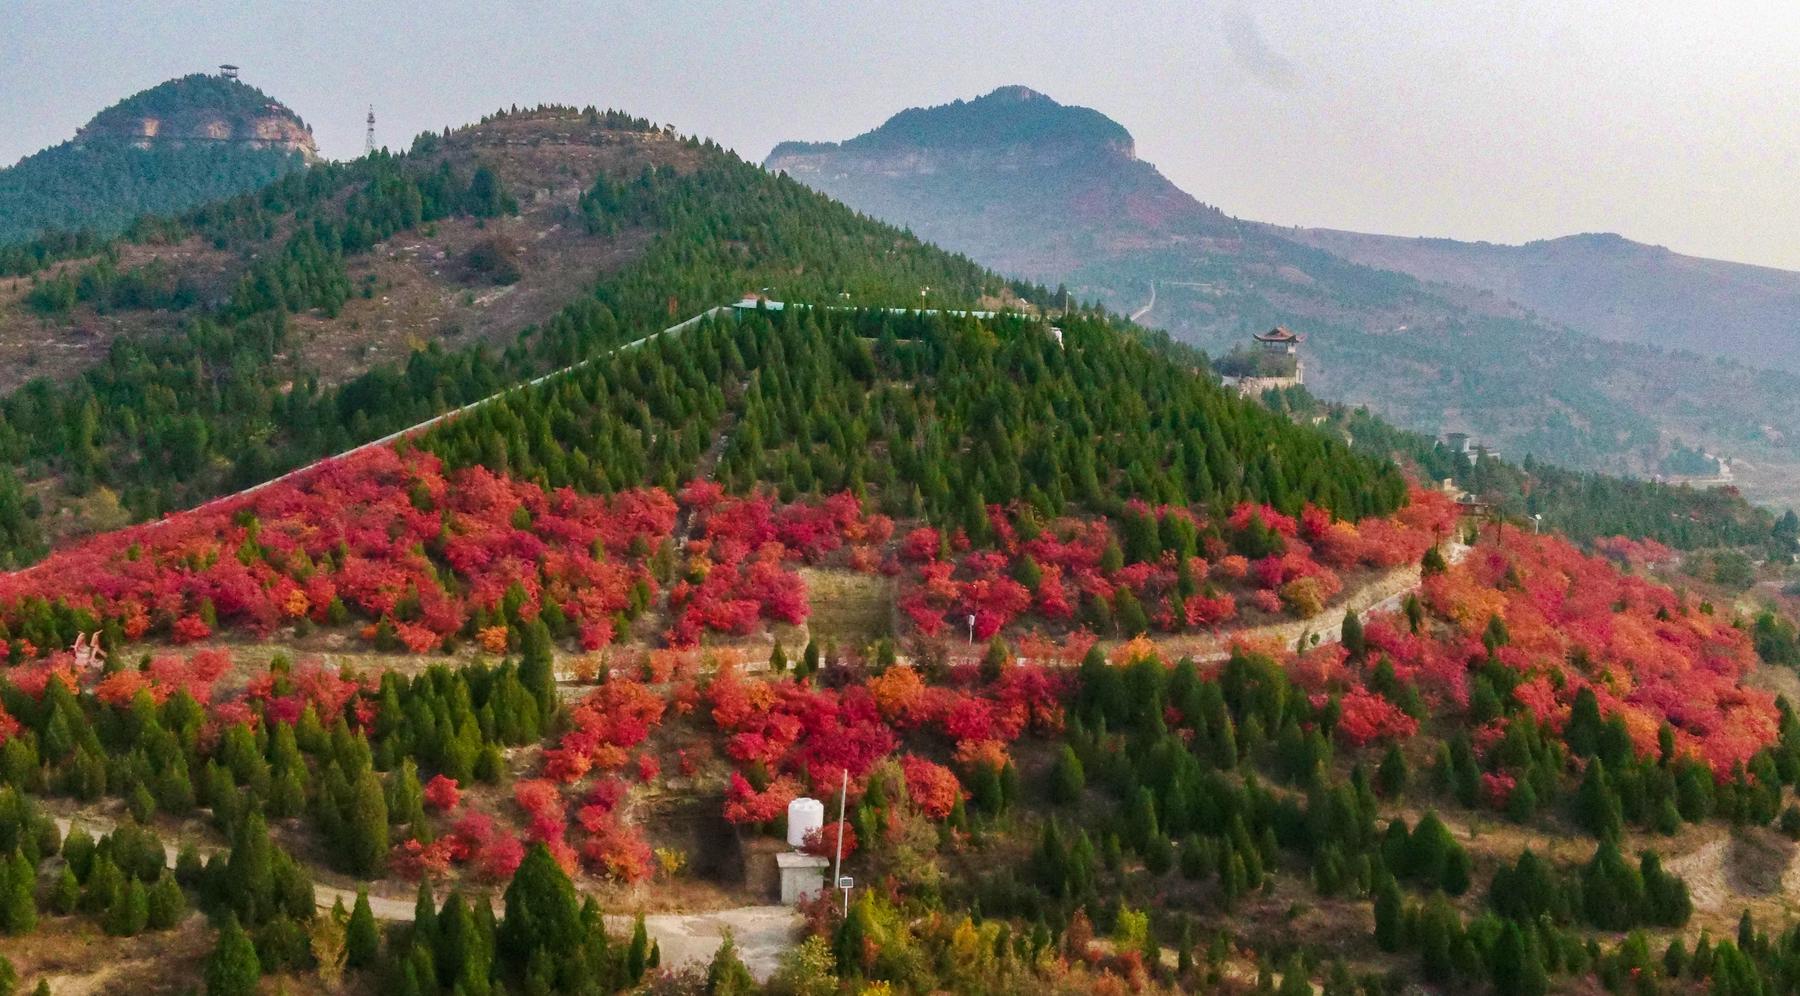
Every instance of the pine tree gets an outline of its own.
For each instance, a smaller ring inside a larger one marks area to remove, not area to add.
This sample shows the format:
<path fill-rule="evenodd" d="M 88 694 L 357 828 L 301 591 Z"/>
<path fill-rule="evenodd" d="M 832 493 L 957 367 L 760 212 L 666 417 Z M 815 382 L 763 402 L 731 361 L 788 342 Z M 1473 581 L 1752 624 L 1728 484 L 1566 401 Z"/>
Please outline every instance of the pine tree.
<path fill-rule="evenodd" d="M 635 986 L 641 982 L 647 967 L 648 951 L 648 938 L 644 915 L 640 912 L 635 919 L 626 961 L 626 978 L 630 986 Z"/>
<path fill-rule="evenodd" d="M 384 793 L 378 777 L 371 768 L 363 768 L 350 795 L 348 810 L 341 815 L 344 836 L 342 854 L 349 870 L 358 875 L 373 876 L 384 866 L 389 850 L 388 815 Z"/>
<path fill-rule="evenodd" d="M 234 914 L 228 913 L 220 931 L 218 943 L 208 961 L 205 972 L 206 993 L 210 996 L 254 996 L 261 973 L 261 967 L 254 944 L 243 930 Z"/>
<path fill-rule="evenodd" d="M 505 893 L 506 916 L 499 924 L 496 937 L 496 957 L 515 977 L 525 978 L 534 958 L 540 955 L 555 958 L 580 950 L 583 932 L 578 903 L 573 885 L 543 845 L 534 843 L 517 869 Z"/>
<path fill-rule="evenodd" d="M 379 956 L 380 938 L 370 905 L 366 889 L 359 889 L 346 929 L 346 963 L 350 968 L 366 969 L 374 966 Z"/>
<path fill-rule="evenodd" d="M 1623 820 L 1622 804 L 1608 777 L 1605 764 L 1598 758 L 1590 762 L 1575 799 L 1575 813 L 1579 824 L 1598 840 L 1616 840 L 1622 830 Z"/>
<path fill-rule="evenodd" d="M 1403 908 L 1402 897 L 1397 884 L 1391 876 L 1384 876 L 1376 891 L 1374 902 L 1375 936 L 1378 946 L 1384 951 L 1398 951 L 1402 942 L 1402 926 Z"/>
<path fill-rule="evenodd" d="M 149 892 L 146 925 L 150 930 L 167 930 L 179 923 L 186 913 L 186 897 L 173 875 L 164 873 Z"/>
<path fill-rule="evenodd" d="M 1518 924 L 1508 920 L 1502 928 L 1490 958 L 1492 979 L 1497 996 L 1541 996 L 1548 991 L 1548 977 L 1535 950 L 1527 941 Z"/>
<path fill-rule="evenodd" d="M 29 933 L 36 928 L 37 912 L 35 899 L 36 885 L 36 869 L 20 850 L 15 849 L 7 864 L 4 882 L 0 882 L 0 931 L 12 936 Z"/>
<path fill-rule="evenodd" d="M 133 877 L 123 888 L 116 891 L 114 900 L 104 919 L 103 926 L 107 933 L 116 936 L 132 936 L 143 931 L 149 921 L 149 908 L 148 895 L 141 881 Z"/>
<path fill-rule="evenodd" d="M 706 996 L 748 996 L 756 991 L 756 983 L 738 956 L 735 940 L 729 929 L 708 966 L 706 977 Z"/>
<path fill-rule="evenodd" d="M 1064 744 L 1059 752 L 1051 777 L 1050 787 L 1052 800 L 1060 805 L 1069 806 L 1079 804 L 1084 791 L 1086 779 L 1083 765 L 1071 746 Z"/>

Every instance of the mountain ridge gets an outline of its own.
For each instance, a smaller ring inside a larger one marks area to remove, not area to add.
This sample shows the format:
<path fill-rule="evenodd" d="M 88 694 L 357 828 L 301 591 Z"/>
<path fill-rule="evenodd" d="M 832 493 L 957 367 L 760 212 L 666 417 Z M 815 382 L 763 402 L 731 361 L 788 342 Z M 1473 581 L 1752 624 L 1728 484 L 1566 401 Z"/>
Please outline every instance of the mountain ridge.
<path fill-rule="evenodd" d="M 1581 233 L 1514 244 L 1379 235 L 1328 228 L 1275 228 L 1283 236 L 1365 264 L 1402 272 L 1432 283 L 1458 283 L 1504 296 L 1550 319 L 1607 339 L 1650 344 L 1790 371 L 1800 371 L 1800 273 L 1773 267 L 1694 256 L 1611 233 Z"/>
<path fill-rule="evenodd" d="M 1018 143 L 1016 136 L 1056 132 L 1042 120 L 1064 112 L 1082 119 L 1099 112 L 1068 108 L 1046 97 L 1021 103 L 988 97 L 966 104 L 901 111 L 875 132 L 904 121 L 911 133 L 932 133 L 920 118 L 943 114 L 939 129 L 1028 106 L 1028 122 L 932 146 L 858 138 L 836 145 L 779 146 L 765 163 L 855 207 L 1006 272 L 1055 285 L 1125 313 L 1142 306 L 1154 281 L 1159 295 L 1146 320 L 1218 355 L 1277 323 L 1309 330 L 1307 381 L 1331 397 L 1373 407 L 1407 427 L 1431 433 L 1466 430 L 1513 454 L 1531 454 L 1573 467 L 1650 477 L 1673 452 L 1695 447 L 1737 458 L 1740 482 L 1769 501 L 1800 497 L 1800 451 L 1777 427 L 1800 415 L 1787 400 L 1800 385 L 1789 373 L 1742 366 L 1683 362 L 1680 354 L 1713 354 L 1703 336 L 1673 343 L 1679 352 L 1582 328 L 1580 316 L 1524 294 L 1510 295 L 1493 274 L 1420 273 L 1376 255 L 1404 240 L 1373 237 L 1359 252 L 1335 252 L 1323 234 L 1238 219 L 1180 189 L 1148 162 Z M 1530 250 L 1576 256 L 1641 252 L 1626 240 L 1574 235 Z M 1453 263 L 1482 250 L 1455 247 L 1445 251 Z M 984 116 L 963 109 L 984 101 Z"/>

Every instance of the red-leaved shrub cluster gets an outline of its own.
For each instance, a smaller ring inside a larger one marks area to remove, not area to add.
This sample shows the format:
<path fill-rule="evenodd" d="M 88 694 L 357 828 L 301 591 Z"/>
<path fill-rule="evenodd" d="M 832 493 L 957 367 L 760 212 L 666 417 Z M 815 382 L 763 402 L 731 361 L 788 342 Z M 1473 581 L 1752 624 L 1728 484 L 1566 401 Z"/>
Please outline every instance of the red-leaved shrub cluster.
<path fill-rule="evenodd" d="M 130 640 L 160 632 L 176 642 L 192 642 L 228 624 L 261 634 L 303 618 L 319 623 L 370 620 L 370 637 L 385 633 L 412 652 L 426 653 L 479 620 L 504 619 L 505 610 L 525 620 L 554 609 L 592 649 L 611 641 L 615 619 L 631 608 L 634 586 L 645 592 L 655 587 L 644 558 L 672 534 L 676 503 L 660 489 L 637 489 L 605 497 L 551 492 L 477 468 L 446 474 L 433 455 L 381 448 L 322 465 L 300 478 L 164 520 L 99 536 L 58 553 L 29 569 L 0 577 L 0 621 L 12 636 L 27 635 L 55 600 L 101 621 L 115 621 Z"/>
<path fill-rule="evenodd" d="M 1497 618 L 1507 634 L 1492 656 L 1520 676 L 1511 694 L 1551 730 L 1561 730 L 1579 690 L 1592 689 L 1603 715 L 1621 716 L 1639 752 L 1654 757 L 1661 725 L 1671 724 L 1678 752 L 1700 756 L 1721 776 L 1778 738 L 1778 713 L 1771 694 L 1746 686 L 1743 679 L 1759 664 L 1749 634 L 1695 600 L 1644 578 L 1623 572 L 1604 556 L 1588 556 L 1558 537 L 1510 533 L 1503 545 L 1484 541 L 1444 573 L 1426 578 L 1420 595 L 1429 619 L 1416 633 L 1401 615 L 1379 615 L 1365 626 L 1368 661 L 1389 658 L 1399 679 L 1417 684 L 1428 700 L 1461 705 L 1468 702 L 1470 667 L 1490 655 L 1484 638 Z M 1393 705 L 1364 689 L 1344 696 L 1340 728 L 1353 742 L 1408 734 L 1409 722 Z M 1496 738 L 1501 731 L 1488 730 L 1483 739 Z"/>
<path fill-rule="evenodd" d="M 1188 509 L 1131 502 L 1120 520 L 1069 517 L 1038 524 L 1029 514 L 989 508 L 991 547 L 975 549 L 961 531 L 947 537 L 934 527 L 913 528 L 899 543 L 899 558 L 910 567 L 898 605 L 915 629 L 926 637 L 961 631 L 972 616 L 972 637 L 985 640 L 1024 620 L 1063 629 L 1103 620 L 1131 635 L 1145 628 L 1167 633 L 1218 629 L 1250 608 L 1269 615 L 1307 617 L 1318 613 L 1342 588 L 1341 571 L 1391 568 L 1415 562 L 1453 527 L 1457 511 L 1439 491 L 1415 490 L 1409 504 L 1392 517 L 1344 523 L 1309 505 L 1298 520 L 1265 506 L 1239 505 L 1222 523 L 1210 524 Z"/>

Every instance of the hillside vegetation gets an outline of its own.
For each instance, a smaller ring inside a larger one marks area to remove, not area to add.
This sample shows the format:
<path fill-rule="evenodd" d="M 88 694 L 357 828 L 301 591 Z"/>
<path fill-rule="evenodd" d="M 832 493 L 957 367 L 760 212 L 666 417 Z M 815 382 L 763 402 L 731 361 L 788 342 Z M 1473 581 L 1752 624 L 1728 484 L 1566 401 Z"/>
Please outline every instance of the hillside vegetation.
<path fill-rule="evenodd" d="M 1794 530 L 1733 498 L 1449 456 L 1423 438 L 1296 392 L 1241 398 L 1195 350 L 985 270 L 722 152 L 617 112 L 546 107 L 420 138 L 406 153 L 318 167 L 59 259 L 23 256 L 14 305 L 49 323 L 125 317 L 102 363 L 34 381 L 0 402 L 0 523 L 17 564 L 45 553 L 45 527 L 75 519 L 60 549 L 0 580 L 0 984 L 400 993 L 1276 992 L 1396 995 L 1419 985 L 1526 996 L 1557 990 L 1769 992 L 1786 983 L 1800 939 L 1782 900 L 1800 836 L 1800 720 L 1779 695 L 1800 655 L 1791 621 L 1701 577 L 1675 591 L 1642 573 L 1665 549 L 1602 535 L 1615 526 L 1678 543 L 1791 549 Z M 768 910 L 790 801 L 842 794 L 843 814 L 799 846 L 842 858 L 856 888 Z M 1592 536 L 1596 553 L 1502 520 L 1471 519 L 1402 463 Z M 171 511 L 483 397 L 451 419 L 222 501 Z M 701 919 L 750 909 L 766 929 L 705 942 Z M 658 335 L 680 319 L 760 290 L 767 297 Z"/>
<path fill-rule="evenodd" d="M 365 441 L 762 287 L 807 299 L 919 304 L 1019 300 L 1007 282 L 695 140 L 681 139 L 619 113 L 552 109 L 497 118 L 443 137 L 427 134 L 410 153 L 295 173 L 258 193 L 153 224 L 93 261 L 71 261 L 24 279 L 16 308 L 75 325 L 90 311 L 127 322 L 97 367 L 31 382 L 0 402 L 0 454 L 42 510 L 34 517 L 0 497 L 0 521 L 11 523 L 17 560 L 41 549 L 46 528 L 61 532 L 158 514 Z M 217 298 L 186 288 L 221 287 Z"/>

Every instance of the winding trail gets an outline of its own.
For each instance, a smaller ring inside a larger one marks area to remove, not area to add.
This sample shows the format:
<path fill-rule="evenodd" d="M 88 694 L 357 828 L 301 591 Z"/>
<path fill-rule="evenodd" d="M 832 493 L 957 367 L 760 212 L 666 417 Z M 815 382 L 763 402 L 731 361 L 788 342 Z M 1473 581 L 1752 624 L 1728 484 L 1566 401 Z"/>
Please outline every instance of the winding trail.
<path fill-rule="evenodd" d="M 1137 322 L 1154 308 L 1157 294 L 1155 281 L 1151 281 L 1150 286 L 1150 296 L 1148 302 L 1128 316 L 1129 320 L 1133 322 Z"/>

